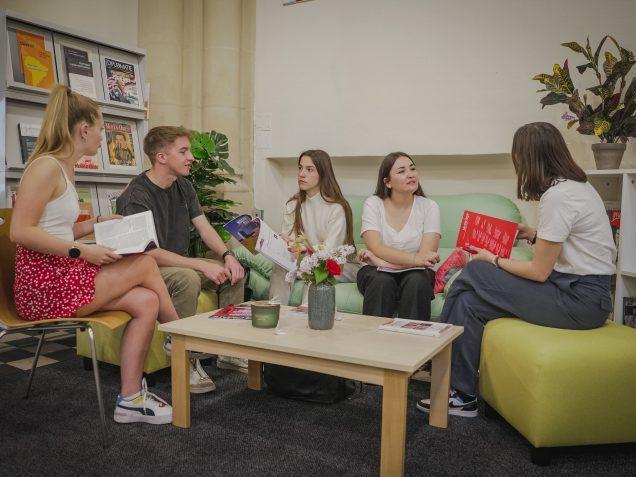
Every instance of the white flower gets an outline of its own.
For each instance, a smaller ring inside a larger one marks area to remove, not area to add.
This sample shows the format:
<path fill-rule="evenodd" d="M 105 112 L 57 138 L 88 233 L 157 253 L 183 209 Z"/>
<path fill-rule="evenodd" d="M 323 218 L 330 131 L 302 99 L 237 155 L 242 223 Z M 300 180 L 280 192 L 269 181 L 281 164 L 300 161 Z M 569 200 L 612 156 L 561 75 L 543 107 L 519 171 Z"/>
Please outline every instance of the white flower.
<path fill-rule="evenodd" d="M 332 255 L 330 251 L 322 250 L 318 250 L 314 255 L 320 260 L 326 260 L 332 257 L 330 256 Z"/>
<path fill-rule="evenodd" d="M 347 263 L 347 261 L 346 257 L 342 256 L 336 256 L 334 260 L 340 265 L 343 265 Z"/>
<path fill-rule="evenodd" d="M 290 271 L 286 274 L 285 279 L 285 281 L 291 283 L 295 281 L 296 277 L 296 271 Z"/>

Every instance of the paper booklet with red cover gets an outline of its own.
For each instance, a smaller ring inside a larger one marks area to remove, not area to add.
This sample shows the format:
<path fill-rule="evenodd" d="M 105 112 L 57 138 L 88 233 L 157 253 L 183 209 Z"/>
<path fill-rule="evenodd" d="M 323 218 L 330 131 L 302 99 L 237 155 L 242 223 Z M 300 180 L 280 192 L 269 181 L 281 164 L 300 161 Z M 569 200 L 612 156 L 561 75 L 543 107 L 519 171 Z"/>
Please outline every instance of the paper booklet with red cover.
<path fill-rule="evenodd" d="M 467 249 L 474 247 L 485 249 L 503 258 L 509 258 L 513 247 L 518 230 L 518 223 L 509 221 L 494 217 L 489 216 L 466 210 L 463 215 L 457 239 L 456 246 Z"/>

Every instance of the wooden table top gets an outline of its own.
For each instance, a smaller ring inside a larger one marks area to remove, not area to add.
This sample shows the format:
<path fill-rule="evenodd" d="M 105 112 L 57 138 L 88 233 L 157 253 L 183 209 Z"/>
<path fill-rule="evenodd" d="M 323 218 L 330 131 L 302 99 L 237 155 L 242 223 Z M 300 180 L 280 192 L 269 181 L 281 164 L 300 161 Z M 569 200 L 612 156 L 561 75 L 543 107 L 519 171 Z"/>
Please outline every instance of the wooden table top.
<path fill-rule="evenodd" d="M 390 319 L 357 314 L 337 313 L 334 327 L 330 330 L 313 330 L 308 327 L 306 313 L 293 312 L 289 307 L 281 307 L 278 329 L 262 329 L 253 327 L 250 320 L 210 318 L 214 312 L 205 313 L 160 325 L 158 329 L 167 333 L 240 345 L 373 367 L 413 373 L 464 331 L 462 327 L 456 327 L 439 338 L 396 332 L 381 331 L 377 328 Z"/>

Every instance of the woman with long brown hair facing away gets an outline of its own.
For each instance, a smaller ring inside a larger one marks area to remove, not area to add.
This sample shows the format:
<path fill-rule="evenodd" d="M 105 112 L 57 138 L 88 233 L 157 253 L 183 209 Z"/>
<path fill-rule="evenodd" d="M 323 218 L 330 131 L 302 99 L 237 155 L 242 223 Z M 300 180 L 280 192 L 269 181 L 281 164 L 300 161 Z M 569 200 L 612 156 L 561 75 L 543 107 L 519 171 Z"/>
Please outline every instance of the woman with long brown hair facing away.
<path fill-rule="evenodd" d="M 172 407 L 148 390 L 142 377 L 143 365 L 157 320 L 163 323 L 179 319 L 154 259 L 144 255 L 122 257 L 106 247 L 75 242 L 80 238 L 92 233 L 96 222 L 122 218 L 111 215 L 76 223 L 79 213 L 78 197 L 75 188 L 74 166 L 84 155 L 94 156 L 100 147 L 103 119 L 96 102 L 73 92 L 65 86 L 57 85 L 52 89 L 44 115 L 42 126 L 34 151 L 27 162 L 16 199 L 10 232 L 11 240 L 16 243 L 15 280 L 14 289 L 16 309 L 22 319 L 35 321 L 49 318 L 86 316 L 100 310 L 122 310 L 133 316 L 125 329 L 121 345 L 121 391 L 115 407 L 114 418 L 116 422 L 144 422 L 162 424 L 172 422 Z"/>
<path fill-rule="evenodd" d="M 344 197 L 335 176 L 330 156 L 324 150 L 308 150 L 300 154 L 298 161 L 298 192 L 287 201 L 283 218 L 282 233 L 290 241 L 303 235 L 310 246 L 322 244 L 327 251 L 345 244 L 354 246 L 352 212 L 349 204 Z M 288 304 L 293 284 L 285 281 L 286 270 L 275 265 L 270 280 L 269 298 L 278 300 L 284 305 Z M 335 278 L 340 282 L 353 282 L 360 265 L 348 262 L 344 267 L 343 273 Z M 307 287 L 305 287 L 302 303 L 306 302 Z"/>
<path fill-rule="evenodd" d="M 517 177 L 518 199 L 539 201 L 538 228 L 519 225 L 518 239 L 525 239 L 535 245 L 534 258 L 528 261 L 501 258 L 485 250 L 478 250 L 452 285 L 444 303 L 441 321 L 465 327 L 464 332 L 453 344 L 452 354 L 451 393 L 449 400 L 449 414 L 475 418 L 477 411 L 478 373 L 483 329 L 489 320 L 505 317 L 515 317 L 537 325 L 565 329 L 591 329 L 601 327 L 611 311 L 610 278 L 615 272 L 616 249 L 603 202 L 583 171 L 574 161 L 560 132 L 550 123 L 538 122 L 525 125 L 515 132 L 512 148 L 512 158 Z M 429 413 L 430 400 L 419 401 L 416 408 Z"/>
<path fill-rule="evenodd" d="M 364 202 L 361 233 L 367 249 L 360 251 L 360 260 L 368 263 L 359 272 L 357 278 L 358 289 L 364 295 L 363 314 L 390 317 L 397 311 L 400 318 L 420 320 L 430 320 L 430 303 L 434 296 L 433 290 L 434 274 L 432 268 L 439 260 L 438 247 L 441 236 L 439 207 L 434 201 L 424 196 L 415 165 L 409 154 L 401 152 L 387 154 L 380 166 L 375 193 Z M 382 271 L 377 268 L 381 267 L 388 271 Z"/>

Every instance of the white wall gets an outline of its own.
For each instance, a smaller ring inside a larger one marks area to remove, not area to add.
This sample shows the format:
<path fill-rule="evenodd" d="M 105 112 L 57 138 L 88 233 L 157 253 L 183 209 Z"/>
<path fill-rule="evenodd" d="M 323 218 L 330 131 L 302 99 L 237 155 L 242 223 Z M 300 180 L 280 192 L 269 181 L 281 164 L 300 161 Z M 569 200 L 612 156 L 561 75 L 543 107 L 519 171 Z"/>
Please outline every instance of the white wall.
<path fill-rule="evenodd" d="M 255 148 L 255 206 L 265 209 L 267 220 L 277 227 L 283 200 L 295 187 L 293 168 L 270 161 L 266 157 L 292 157 L 310 147 L 322 147 L 334 156 L 374 156 L 366 159 L 335 160 L 342 188 L 351 193 L 370 194 L 375 180 L 377 158 L 398 149 L 417 156 L 425 190 L 430 193 L 457 193 L 467 191 L 494 191 L 515 197 L 514 173 L 506 158 L 515 128 L 530 121 L 545 120 L 563 126 L 561 106 L 540 110 L 539 84 L 530 80 L 534 74 L 550 71 L 552 64 L 571 57 L 572 69 L 583 62 L 559 43 L 570 41 L 584 42 L 589 33 L 593 44 L 610 32 L 632 50 L 636 49 L 636 29 L 632 26 L 636 13 L 634 0 L 607 0 L 600 6 L 595 0 L 480 0 L 454 0 L 450 3 L 425 0 L 320 0 L 282 8 L 280 0 L 259 0 L 257 5 L 256 36 L 255 114 L 271 114 L 271 148 L 260 148 L 257 136 Z M 591 167 L 590 138 L 568 131 L 565 138 L 582 166 Z M 523 203 L 523 211 L 531 224 L 534 220 L 534 208 Z M 633 161 L 635 148 L 631 143 L 625 162 Z M 590 77 L 578 84 L 592 86 Z"/>
<path fill-rule="evenodd" d="M 93 33 L 97 37 L 111 41 L 133 46 L 138 45 L 138 0 L 0 0 L 0 8 L 30 15 L 40 19 L 85 32 Z"/>

